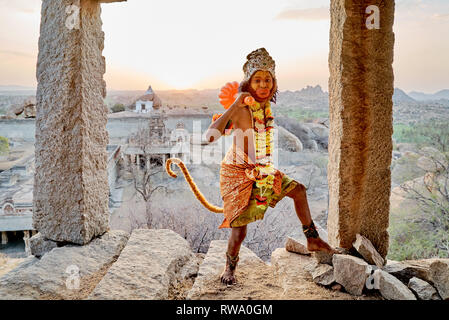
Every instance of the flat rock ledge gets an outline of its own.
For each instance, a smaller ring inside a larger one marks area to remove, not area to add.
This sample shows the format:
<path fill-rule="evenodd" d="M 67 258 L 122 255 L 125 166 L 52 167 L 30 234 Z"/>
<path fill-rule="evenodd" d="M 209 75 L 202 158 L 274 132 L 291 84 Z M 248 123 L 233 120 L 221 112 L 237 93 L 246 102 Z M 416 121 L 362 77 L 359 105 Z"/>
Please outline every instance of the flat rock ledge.
<path fill-rule="evenodd" d="M 77 245 L 67 245 L 55 248 L 43 255 L 41 259 L 31 256 L 14 269 L 0 278 L 0 299 L 11 300 L 61 299 L 83 299 L 90 293 L 112 263 L 117 259 L 128 240 L 129 234 L 121 230 L 107 231 L 101 236 L 94 239 L 88 244 L 83 246 Z"/>
<path fill-rule="evenodd" d="M 366 299 L 366 297 L 355 297 L 347 293 L 331 290 L 324 287 L 324 285 L 329 285 L 334 283 L 335 279 L 332 273 L 332 267 L 326 264 L 319 264 L 315 258 L 311 256 L 303 255 L 287 251 L 285 248 L 279 248 L 272 252 L 271 263 L 274 269 L 274 273 L 279 286 L 283 288 L 282 294 L 278 299 L 289 300 L 359 300 Z M 322 285 L 316 284 L 323 281 Z"/>
<path fill-rule="evenodd" d="M 170 287 L 190 276 L 195 275 L 198 269 L 197 258 L 187 241 L 178 234 L 168 229 L 135 229 L 132 233 L 126 246 L 115 263 L 111 266 L 103 278 L 89 296 L 88 299 L 99 300 L 133 299 L 144 300 L 168 299 Z"/>
<path fill-rule="evenodd" d="M 430 266 L 431 277 L 437 289 L 439 294 L 443 300 L 449 300 L 449 259 L 437 259 L 431 263 Z"/>
<path fill-rule="evenodd" d="M 228 241 L 224 240 L 213 240 L 210 244 L 208 251 L 202 263 L 199 268 L 197 277 L 194 284 L 187 295 L 187 300 L 196 300 L 201 299 L 201 297 L 207 290 L 207 284 L 212 281 L 219 281 L 220 276 L 225 266 L 226 258 L 225 254 L 227 250 Z M 257 265 L 266 265 L 256 254 L 246 247 L 242 245 L 240 249 L 238 266 L 237 268 L 246 266 Z"/>

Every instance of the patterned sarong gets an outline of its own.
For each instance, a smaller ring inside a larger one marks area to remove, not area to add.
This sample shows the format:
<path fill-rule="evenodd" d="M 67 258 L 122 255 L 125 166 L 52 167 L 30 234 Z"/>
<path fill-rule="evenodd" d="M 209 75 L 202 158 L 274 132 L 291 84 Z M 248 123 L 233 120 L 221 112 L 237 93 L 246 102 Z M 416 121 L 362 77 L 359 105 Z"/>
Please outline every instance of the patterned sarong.
<path fill-rule="evenodd" d="M 266 204 L 262 206 L 257 198 L 260 189 L 255 187 L 255 176 L 257 173 L 255 165 L 242 149 L 233 144 L 226 154 L 221 163 L 220 176 L 220 190 L 222 198 L 224 202 L 224 220 L 218 228 L 227 228 L 241 226 L 256 220 L 261 219 L 268 206 L 274 207 L 278 201 L 284 197 L 297 184 L 294 180 L 287 176 L 282 172 L 276 169 L 273 188 L 264 194 L 266 198 Z"/>

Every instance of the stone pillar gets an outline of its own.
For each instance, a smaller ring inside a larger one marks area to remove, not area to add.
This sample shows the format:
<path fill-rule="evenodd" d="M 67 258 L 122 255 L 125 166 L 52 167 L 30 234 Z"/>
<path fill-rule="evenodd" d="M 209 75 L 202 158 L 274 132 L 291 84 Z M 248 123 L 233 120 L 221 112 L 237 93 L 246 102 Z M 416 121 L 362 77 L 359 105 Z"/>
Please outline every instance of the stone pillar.
<path fill-rule="evenodd" d="M 24 230 L 24 235 L 23 239 L 25 244 L 25 251 L 27 256 L 31 255 L 30 244 L 30 232 L 28 230 Z"/>
<path fill-rule="evenodd" d="M 372 0 L 331 0 L 331 20 L 329 66 L 330 70 L 329 90 L 330 118 L 328 178 L 329 188 L 328 236 L 331 245 L 350 248 L 358 232 L 368 238 L 384 258 L 387 254 L 389 237 L 387 231 L 389 218 L 390 176 L 390 167 L 392 151 L 392 133 L 393 57 L 394 35 L 392 29 L 394 17 L 394 1 Z"/>
<path fill-rule="evenodd" d="M 106 146 L 108 141 L 108 134 L 106 130 L 107 116 L 107 109 L 103 102 L 106 92 L 106 87 L 103 77 L 105 70 L 105 60 L 102 54 L 104 39 L 100 15 L 101 11 L 100 2 L 117 2 L 115 1 L 79 0 L 42 0 L 41 19 L 37 68 L 37 104 L 35 142 L 35 167 L 33 202 L 33 227 L 49 239 L 56 241 L 66 241 L 79 244 L 86 244 L 95 236 L 103 234 L 108 227 L 109 220 L 108 201 L 107 158 Z"/>
<path fill-rule="evenodd" d="M 7 232 L 3 231 L 2 233 L 1 231 L 1 244 L 6 244 L 8 243 L 8 239 Z"/>

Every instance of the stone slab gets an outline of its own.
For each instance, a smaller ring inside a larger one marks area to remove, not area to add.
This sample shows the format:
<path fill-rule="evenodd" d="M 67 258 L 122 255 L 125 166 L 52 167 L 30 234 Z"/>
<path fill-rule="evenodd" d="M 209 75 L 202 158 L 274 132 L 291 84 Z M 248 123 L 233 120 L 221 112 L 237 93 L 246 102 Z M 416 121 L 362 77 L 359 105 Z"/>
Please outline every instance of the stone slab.
<path fill-rule="evenodd" d="M 340 284 L 344 287 L 346 291 L 353 295 L 362 295 L 363 288 L 365 287 L 366 280 L 370 274 L 371 269 L 367 263 L 363 260 L 359 258 L 348 255 L 336 254 L 333 257 L 333 262 L 335 281 Z"/>
<path fill-rule="evenodd" d="M 441 298 L 445 300 L 449 300 L 449 259 L 437 259 L 431 263 L 430 268 L 431 276 L 435 286 L 436 287 Z"/>
<path fill-rule="evenodd" d="M 415 294 L 420 300 L 441 300 L 435 288 L 425 281 L 415 277 L 414 277 L 409 280 L 408 286 Z"/>
<path fill-rule="evenodd" d="M 363 236 L 357 233 L 356 237 L 356 241 L 354 241 L 353 246 L 363 257 L 368 263 L 372 265 L 376 265 L 377 267 L 382 268 L 384 264 L 384 260 L 377 251 L 372 244 L 370 240 Z"/>
<path fill-rule="evenodd" d="M 144 300 L 167 299 L 170 285 L 180 280 L 180 274 L 187 276 L 189 272 L 182 272 L 184 266 L 190 267 L 189 262 L 196 257 L 193 253 L 188 242 L 178 234 L 168 229 L 134 229 L 126 246 L 115 263 L 110 267 L 108 271 L 89 296 L 88 299 L 95 300 Z"/>
<path fill-rule="evenodd" d="M 294 252 L 300 254 L 306 255 L 310 255 L 311 254 L 309 250 L 308 252 L 307 246 L 304 244 L 299 240 L 288 236 L 285 245 L 285 249 L 290 252 Z"/>
<path fill-rule="evenodd" d="M 88 244 L 83 246 L 77 245 L 67 245 L 63 247 L 55 248 L 45 254 L 40 260 L 32 255 L 16 268 L 0 278 L 0 299 L 14 300 L 19 299 L 29 300 L 42 299 L 83 299 L 93 289 L 92 285 L 97 283 L 101 277 L 104 269 L 109 267 L 117 258 L 127 242 L 129 236 L 126 232 L 119 230 L 114 230 L 94 239 Z M 76 279 L 80 279 L 77 287 Z"/>
<path fill-rule="evenodd" d="M 411 278 L 416 277 L 426 281 L 433 284 L 430 268 L 431 263 L 435 260 L 431 259 L 423 259 L 421 260 L 409 260 L 398 262 L 392 261 L 391 263 L 390 261 L 381 269 L 384 271 L 394 276 L 400 280 L 407 285 Z"/>
<path fill-rule="evenodd" d="M 335 277 L 333 269 L 333 267 L 326 264 L 319 264 L 312 272 L 311 274 L 314 282 L 322 285 L 326 286 L 330 285 L 335 282 Z"/>
<path fill-rule="evenodd" d="M 380 269 L 374 271 L 373 277 L 377 278 L 378 284 L 378 288 L 381 294 L 385 299 L 392 300 L 417 300 L 415 296 L 409 288 L 404 284 L 400 280 L 386 272 Z"/>
<path fill-rule="evenodd" d="M 30 238 L 30 246 L 31 254 L 39 258 L 40 257 L 44 255 L 46 253 L 57 247 L 58 247 L 58 243 L 54 241 L 45 238 L 41 233 L 36 234 Z"/>

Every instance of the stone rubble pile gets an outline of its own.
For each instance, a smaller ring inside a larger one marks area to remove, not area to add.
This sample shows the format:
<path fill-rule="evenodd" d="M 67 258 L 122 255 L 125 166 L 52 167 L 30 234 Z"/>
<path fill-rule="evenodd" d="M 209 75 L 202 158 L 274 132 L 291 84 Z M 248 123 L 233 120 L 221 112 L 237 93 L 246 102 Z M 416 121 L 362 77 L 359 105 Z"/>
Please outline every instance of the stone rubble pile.
<path fill-rule="evenodd" d="M 449 300 L 449 259 L 438 258 L 417 260 L 411 260 L 399 262 L 395 261 L 385 261 L 366 237 L 357 234 L 351 250 L 339 249 L 340 253 L 332 255 L 321 252 L 308 252 L 307 247 L 299 240 L 288 238 L 284 249 L 303 255 L 312 255 L 317 263 L 311 266 L 308 270 L 314 282 L 320 285 L 337 290 L 341 289 L 353 295 L 360 296 L 367 293 L 379 292 L 383 298 L 390 300 Z"/>

